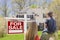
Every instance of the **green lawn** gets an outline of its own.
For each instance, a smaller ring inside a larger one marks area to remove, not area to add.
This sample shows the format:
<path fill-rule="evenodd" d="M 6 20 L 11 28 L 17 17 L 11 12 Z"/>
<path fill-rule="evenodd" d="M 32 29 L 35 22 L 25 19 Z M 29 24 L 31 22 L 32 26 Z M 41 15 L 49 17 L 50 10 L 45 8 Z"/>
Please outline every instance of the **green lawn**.
<path fill-rule="evenodd" d="M 22 34 L 9 34 L 5 36 L 6 37 L 0 38 L 0 40 L 24 40 L 24 35 Z M 38 32 L 39 37 L 40 36 L 42 32 Z M 59 40 L 60 40 L 60 32 L 58 32 L 59 36 Z"/>
<path fill-rule="evenodd" d="M 24 35 L 22 34 L 9 34 L 5 36 L 6 37 L 0 38 L 0 40 L 24 40 Z"/>

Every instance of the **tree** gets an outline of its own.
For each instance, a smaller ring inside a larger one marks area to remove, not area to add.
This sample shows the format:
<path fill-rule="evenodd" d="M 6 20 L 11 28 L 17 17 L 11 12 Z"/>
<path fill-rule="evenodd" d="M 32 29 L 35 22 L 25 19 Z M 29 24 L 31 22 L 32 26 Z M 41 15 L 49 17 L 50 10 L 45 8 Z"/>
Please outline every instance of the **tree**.
<path fill-rule="evenodd" d="M 24 2 L 25 4 L 24 0 L 15 0 L 15 1 L 19 6 L 19 7 L 21 11 L 24 7 Z"/>

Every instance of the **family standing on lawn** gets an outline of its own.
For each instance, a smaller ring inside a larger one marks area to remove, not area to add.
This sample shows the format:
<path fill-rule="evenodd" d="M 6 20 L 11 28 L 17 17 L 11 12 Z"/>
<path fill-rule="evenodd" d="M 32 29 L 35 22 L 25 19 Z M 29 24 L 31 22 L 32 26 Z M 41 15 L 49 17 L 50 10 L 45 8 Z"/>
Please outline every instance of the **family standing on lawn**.
<path fill-rule="evenodd" d="M 40 38 L 38 35 L 38 28 L 36 24 L 36 22 L 33 16 L 32 18 L 34 21 L 35 22 L 30 22 L 30 27 L 29 27 L 27 32 L 26 33 L 26 40 L 59 40 L 57 39 L 58 35 L 57 37 L 57 31 L 56 22 L 54 18 L 53 17 L 53 12 L 49 12 L 48 14 L 47 12 L 46 18 L 46 22 L 44 24 L 44 29 Z"/>

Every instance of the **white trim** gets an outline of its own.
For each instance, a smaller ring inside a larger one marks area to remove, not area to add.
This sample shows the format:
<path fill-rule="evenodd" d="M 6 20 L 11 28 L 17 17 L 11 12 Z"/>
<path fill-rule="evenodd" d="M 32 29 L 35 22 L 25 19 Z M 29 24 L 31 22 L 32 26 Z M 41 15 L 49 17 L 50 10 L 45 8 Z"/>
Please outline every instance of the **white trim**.
<path fill-rule="evenodd" d="M 12 33 L 23 32 L 23 30 L 9 30 L 9 33 Z"/>
<path fill-rule="evenodd" d="M 24 21 L 24 18 L 17 18 L 5 17 L 5 19 L 21 19 L 22 20 L 23 19 Z"/>

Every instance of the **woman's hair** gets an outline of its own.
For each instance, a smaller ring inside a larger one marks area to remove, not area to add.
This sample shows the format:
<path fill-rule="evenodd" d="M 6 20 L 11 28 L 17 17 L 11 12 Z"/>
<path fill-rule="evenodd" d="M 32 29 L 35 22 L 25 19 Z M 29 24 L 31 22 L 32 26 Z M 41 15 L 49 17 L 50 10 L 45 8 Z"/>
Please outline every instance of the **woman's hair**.
<path fill-rule="evenodd" d="M 37 33 L 37 26 L 36 22 L 31 22 L 27 32 L 26 35 L 26 40 L 35 40 L 35 37 Z"/>

